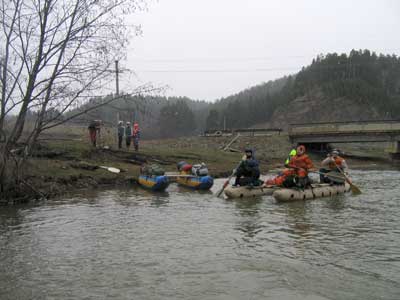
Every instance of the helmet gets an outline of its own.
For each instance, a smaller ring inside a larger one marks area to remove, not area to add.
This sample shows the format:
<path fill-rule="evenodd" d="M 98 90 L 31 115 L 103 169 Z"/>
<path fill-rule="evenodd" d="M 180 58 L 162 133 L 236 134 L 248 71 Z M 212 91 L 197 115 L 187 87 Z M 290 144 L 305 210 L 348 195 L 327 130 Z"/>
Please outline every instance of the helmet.
<path fill-rule="evenodd" d="M 297 148 L 297 154 L 304 154 L 306 151 L 306 149 L 304 145 L 299 145 Z"/>
<path fill-rule="evenodd" d="M 130 122 L 126 122 L 127 125 L 130 125 Z"/>
<path fill-rule="evenodd" d="M 253 149 L 249 148 L 245 148 L 245 151 L 243 152 L 248 152 L 253 153 Z"/>
<path fill-rule="evenodd" d="M 335 149 L 334 148 L 331 152 L 332 155 L 339 155 L 339 150 Z"/>

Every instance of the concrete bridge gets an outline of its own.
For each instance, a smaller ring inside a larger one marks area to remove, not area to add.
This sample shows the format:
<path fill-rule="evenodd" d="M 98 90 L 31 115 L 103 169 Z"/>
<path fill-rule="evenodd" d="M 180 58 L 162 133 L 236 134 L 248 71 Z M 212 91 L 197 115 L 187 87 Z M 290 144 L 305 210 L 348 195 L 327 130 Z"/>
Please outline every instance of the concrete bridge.
<path fill-rule="evenodd" d="M 322 149 L 326 147 L 327 144 L 332 143 L 370 142 L 384 142 L 391 143 L 392 146 L 389 152 L 394 159 L 400 159 L 400 120 L 392 120 L 388 121 L 371 121 L 349 122 L 316 123 L 302 124 L 291 124 L 288 132 L 291 143 L 299 143 L 311 145 Z"/>

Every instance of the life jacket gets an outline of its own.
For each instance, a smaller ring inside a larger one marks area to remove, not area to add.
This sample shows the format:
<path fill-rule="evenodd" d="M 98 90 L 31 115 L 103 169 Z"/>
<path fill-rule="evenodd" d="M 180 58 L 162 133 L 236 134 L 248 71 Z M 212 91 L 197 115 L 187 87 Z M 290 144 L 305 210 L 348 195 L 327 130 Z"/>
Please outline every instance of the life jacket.
<path fill-rule="evenodd" d="M 272 179 L 269 179 L 264 183 L 268 186 L 274 185 L 278 186 L 282 186 L 283 182 L 285 181 L 286 177 L 285 175 L 281 175 L 279 176 L 278 176 Z"/>
<path fill-rule="evenodd" d="M 313 164 L 311 160 L 306 153 L 301 155 L 297 155 L 291 158 L 289 165 L 294 167 L 303 169 L 307 172 L 308 168 L 309 169 L 313 168 Z M 297 174 L 300 175 L 302 177 L 307 175 L 307 173 L 305 175 L 304 172 L 300 172 L 303 174 Z"/>
<path fill-rule="evenodd" d="M 335 170 L 338 168 L 336 167 L 343 168 L 343 164 L 342 166 L 344 159 L 342 157 L 338 156 L 336 158 L 332 157 L 334 160 L 334 162 L 329 162 L 328 166 L 331 170 Z"/>
<path fill-rule="evenodd" d="M 296 149 L 292 149 L 289 154 L 289 155 L 286 160 L 285 163 L 285 165 L 289 164 L 291 158 L 295 156 L 297 154 L 297 150 Z"/>

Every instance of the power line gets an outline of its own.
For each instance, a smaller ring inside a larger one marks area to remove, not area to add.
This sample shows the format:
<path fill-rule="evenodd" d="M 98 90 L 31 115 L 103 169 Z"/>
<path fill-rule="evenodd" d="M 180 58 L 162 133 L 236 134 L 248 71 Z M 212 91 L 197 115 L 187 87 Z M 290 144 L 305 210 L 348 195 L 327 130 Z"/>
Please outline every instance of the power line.
<path fill-rule="evenodd" d="M 141 69 L 133 70 L 125 69 L 128 71 L 135 73 L 192 73 L 237 73 L 260 72 L 283 71 L 293 71 L 298 72 L 304 68 L 309 71 L 316 72 L 327 69 L 334 70 L 344 70 L 342 68 L 355 67 L 372 66 L 380 64 L 376 62 L 366 63 L 356 63 L 346 62 L 340 63 L 340 62 L 334 65 L 318 65 L 296 66 L 287 67 L 255 68 L 231 69 Z"/>
<path fill-rule="evenodd" d="M 315 58 L 320 54 L 324 55 L 333 53 L 324 53 L 318 52 L 320 53 L 314 53 L 299 55 L 276 55 L 272 56 L 250 57 L 230 57 L 232 58 L 224 57 L 203 57 L 181 58 L 153 58 L 133 57 L 130 59 L 140 62 L 154 62 L 161 63 L 166 62 L 164 63 L 175 62 L 206 62 L 208 61 L 213 62 L 217 62 L 222 61 L 220 62 L 231 61 L 260 61 L 282 59 L 288 59 L 293 58 L 291 59 L 308 58 Z M 388 53 L 391 52 L 391 53 L 400 52 L 400 49 L 382 49 L 381 51 Z M 378 56 L 383 53 L 375 51 L 370 51 L 377 54 Z M 347 54 L 347 52 L 340 52 L 340 51 L 336 53 L 339 55 L 343 53 Z M 131 48 L 126 49 L 129 50 L 136 50 Z"/>
<path fill-rule="evenodd" d="M 259 72 L 281 71 L 297 71 L 302 68 L 300 67 L 292 67 L 288 68 L 265 68 L 243 69 L 193 69 L 177 70 L 179 69 L 159 70 L 135 70 L 135 72 L 140 73 L 140 72 L 145 73 L 238 73 Z"/>
<path fill-rule="evenodd" d="M 208 62 L 228 62 L 237 61 L 241 62 L 252 61 L 266 61 L 275 60 L 279 58 L 285 59 L 290 58 L 297 58 L 295 59 L 304 58 L 312 58 L 316 55 L 310 55 L 306 56 L 278 56 L 272 57 L 274 56 L 266 57 L 236 57 L 228 58 L 224 57 L 218 58 L 205 58 L 207 57 L 201 58 L 200 57 L 194 58 L 168 58 L 164 59 L 160 58 L 131 58 L 138 62 L 153 63 L 151 62 L 160 63 L 172 63 L 170 62 L 178 63 L 203 62 L 201 63 Z"/>

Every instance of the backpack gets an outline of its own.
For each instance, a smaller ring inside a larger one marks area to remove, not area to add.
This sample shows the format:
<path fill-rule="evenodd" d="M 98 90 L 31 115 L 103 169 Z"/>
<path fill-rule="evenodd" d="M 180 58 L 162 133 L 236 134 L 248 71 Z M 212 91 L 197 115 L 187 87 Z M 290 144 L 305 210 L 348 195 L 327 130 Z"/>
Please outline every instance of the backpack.
<path fill-rule="evenodd" d="M 201 164 L 197 164 L 193 165 L 191 170 L 193 175 L 200 176 L 207 176 L 208 174 L 208 169 L 206 165 L 207 164 L 202 163 Z"/>
<path fill-rule="evenodd" d="M 152 165 L 147 165 L 142 167 L 141 172 L 142 174 L 147 175 L 154 175 L 158 176 L 166 174 L 165 173 L 165 171 L 160 165 L 156 164 L 150 164 Z"/>
<path fill-rule="evenodd" d="M 177 168 L 179 172 L 191 172 L 192 168 L 192 165 L 185 162 L 186 161 L 182 161 L 177 163 Z"/>

